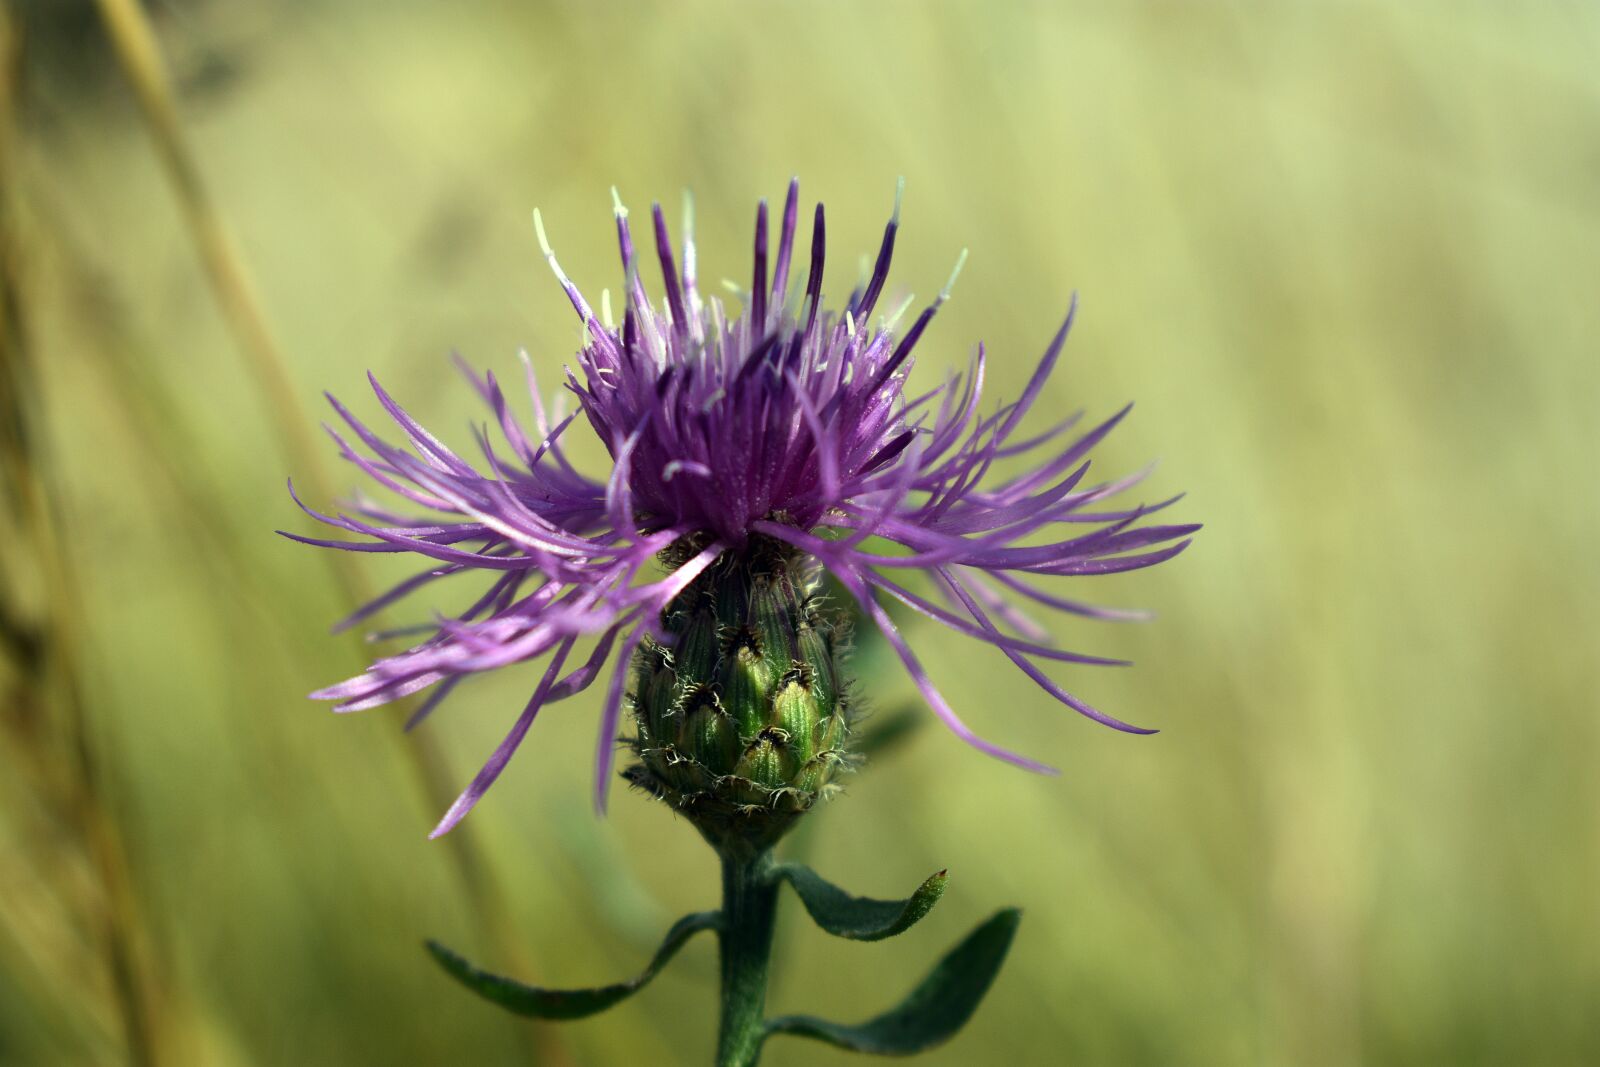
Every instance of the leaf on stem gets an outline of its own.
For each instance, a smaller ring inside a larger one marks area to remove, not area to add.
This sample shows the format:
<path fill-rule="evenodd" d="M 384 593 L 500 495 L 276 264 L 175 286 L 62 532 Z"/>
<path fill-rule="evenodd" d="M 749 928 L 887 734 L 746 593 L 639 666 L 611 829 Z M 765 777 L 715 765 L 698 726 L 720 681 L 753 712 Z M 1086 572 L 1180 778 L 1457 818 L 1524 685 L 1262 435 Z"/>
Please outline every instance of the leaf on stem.
<path fill-rule="evenodd" d="M 702 912 L 685 916 L 673 926 L 645 970 L 634 978 L 607 986 L 578 990 L 556 990 L 533 987 L 480 969 L 450 949 L 435 941 L 427 941 L 426 948 L 449 974 L 481 996 L 519 1015 L 550 1020 L 570 1020 L 582 1018 L 605 1010 L 636 992 L 650 981 L 695 933 L 716 927 L 720 917 L 718 912 Z"/>
<path fill-rule="evenodd" d="M 908 899 L 900 900 L 881 900 L 853 896 L 828 882 L 804 865 L 784 863 L 774 874 L 790 882 L 815 923 L 828 933 L 853 940 L 874 941 L 899 934 L 924 917 L 944 893 L 947 883 L 947 872 L 942 870 L 927 878 Z"/>
<path fill-rule="evenodd" d="M 784 1016 L 768 1021 L 766 1034 L 790 1034 L 819 1040 L 851 1051 L 882 1055 L 907 1055 L 923 1051 L 950 1038 L 968 1021 L 991 985 L 1011 945 L 1021 914 L 1018 909 L 1003 909 L 981 925 L 949 952 L 899 1006 L 866 1022 L 851 1027 L 810 1016 Z"/>

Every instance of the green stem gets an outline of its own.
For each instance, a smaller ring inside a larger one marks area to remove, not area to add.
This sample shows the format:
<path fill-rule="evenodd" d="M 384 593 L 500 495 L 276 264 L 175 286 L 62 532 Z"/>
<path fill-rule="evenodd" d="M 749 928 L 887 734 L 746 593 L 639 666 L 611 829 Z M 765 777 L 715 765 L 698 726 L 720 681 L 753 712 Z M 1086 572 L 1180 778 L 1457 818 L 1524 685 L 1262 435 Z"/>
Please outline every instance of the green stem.
<path fill-rule="evenodd" d="M 722 924 L 719 931 L 722 992 L 717 1067 L 752 1067 L 758 1062 L 762 1042 L 768 968 L 772 944 L 778 887 L 771 875 L 773 861 L 769 850 L 753 852 L 733 846 L 722 849 L 723 895 Z"/>

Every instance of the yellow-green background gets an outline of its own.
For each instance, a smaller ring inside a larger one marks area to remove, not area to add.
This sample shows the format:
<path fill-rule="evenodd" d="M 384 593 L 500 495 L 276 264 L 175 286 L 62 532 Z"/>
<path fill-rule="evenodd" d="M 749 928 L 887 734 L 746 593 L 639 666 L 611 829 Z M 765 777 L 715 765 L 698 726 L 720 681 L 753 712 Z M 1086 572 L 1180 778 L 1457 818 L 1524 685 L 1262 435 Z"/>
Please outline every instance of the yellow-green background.
<path fill-rule="evenodd" d="M 312 4 L 211 0 L 155 6 L 188 133 L 311 420 L 326 387 L 375 416 L 362 374 L 372 368 L 421 419 L 461 443 L 481 413 L 445 358 L 452 349 L 513 379 L 521 345 L 553 383 L 578 331 L 534 244 L 528 211 L 539 205 L 567 270 L 591 292 L 617 285 L 608 186 L 637 208 L 696 192 L 702 278 L 744 277 L 753 204 L 800 173 L 804 197 L 828 202 L 833 296 L 876 242 L 899 174 L 907 184 L 897 286 L 930 296 L 963 246 L 972 254 L 952 301 L 920 348 L 919 381 L 988 343 L 992 396 L 1014 397 L 1076 288 L 1080 320 L 1042 409 L 1137 407 L 1097 454 L 1108 471 L 1161 460 L 1147 493 L 1189 492 L 1174 515 L 1207 524 L 1191 552 L 1153 572 L 1077 583 L 1078 594 L 1159 612 L 1148 627 L 1055 622 L 1070 647 L 1137 659 L 1132 671 L 1059 671 L 1076 693 L 1161 734 L 1124 737 L 1057 707 L 998 657 L 929 625 L 911 631 L 951 700 L 983 734 L 1061 765 L 1059 779 L 1034 778 L 973 753 L 933 723 L 852 782 L 806 843 L 814 866 L 854 891 L 893 896 L 947 865 L 952 889 L 923 926 L 880 946 L 829 940 L 787 905 L 772 1008 L 859 1019 L 893 1002 L 944 947 L 1000 904 L 1027 909 L 1014 954 L 973 1024 L 927 1064 L 1582 1064 L 1600 1061 L 1600 721 L 1597 717 L 1597 285 L 1600 281 L 1600 16 L 1591 5 L 866 3 Z M 223 1064 L 527 1063 L 551 1047 L 439 975 L 418 946 L 433 935 L 489 961 L 501 950 L 484 942 L 397 738 L 398 712 L 336 717 L 304 695 L 356 667 L 352 646 L 325 633 L 344 608 L 319 555 L 270 532 L 310 527 L 289 502 L 271 414 L 222 315 L 92 7 L 26 3 L 19 176 L 26 302 L 49 471 L 83 605 L 80 672 L 162 986 L 169 1062 Z M 598 693 L 550 709 L 465 829 L 488 856 L 533 973 L 557 985 L 609 982 L 638 968 L 671 918 L 714 901 L 713 859 L 686 825 L 619 788 L 603 821 L 588 804 Z M 119 1062 L 105 978 L 48 946 L 94 940 L 50 903 L 79 868 L 25 851 L 17 824 L 35 813 L 8 788 L 0 857 L 0 1062 Z M 716 969 L 709 938 L 619 1010 L 560 1030 L 556 1063 L 708 1063 Z M 466 688 L 428 726 L 462 785 L 505 730 L 534 678 L 526 666 Z M 772 1043 L 768 1063 L 846 1063 L 846 1055 L 790 1039 Z M 880 703 L 912 694 L 897 670 L 871 670 Z M 29 751 L 7 738 L 0 773 L 11 782 Z"/>

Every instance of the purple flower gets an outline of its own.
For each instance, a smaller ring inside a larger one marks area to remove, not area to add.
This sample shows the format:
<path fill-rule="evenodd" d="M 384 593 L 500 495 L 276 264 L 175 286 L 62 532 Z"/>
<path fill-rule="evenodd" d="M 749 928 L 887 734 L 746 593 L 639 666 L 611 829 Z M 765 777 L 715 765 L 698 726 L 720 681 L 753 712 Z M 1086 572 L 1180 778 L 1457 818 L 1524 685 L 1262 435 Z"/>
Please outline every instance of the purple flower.
<path fill-rule="evenodd" d="M 723 553 L 741 553 L 754 539 L 773 538 L 808 552 L 846 588 L 896 652 L 934 712 L 963 740 L 990 754 L 1037 772 L 1051 768 L 978 738 L 949 707 L 881 604 L 885 595 L 1002 653 L 1050 695 L 1101 724 L 1141 734 L 1061 689 L 1036 662 L 1121 663 L 1055 648 L 1020 603 L 1107 620 L 1136 616 L 1057 597 L 1034 582 L 1150 567 L 1182 552 L 1195 525 L 1137 525 L 1172 501 L 1106 510 L 1104 503 L 1143 476 L 1089 484 L 1087 455 L 1129 409 L 1083 432 L 1077 413 L 1029 437 L 1018 432 L 1057 362 L 1074 315 L 1070 309 L 1019 398 L 985 415 L 980 410 L 986 357 L 980 344 L 966 372 L 917 397 L 904 395 L 914 349 L 948 294 L 948 287 L 899 334 L 900 308 L 873 326 L 899 227 L 898 198 L 871 275 L 837 313 L 823 309 L 824 213 L 817 205 L 805 278 L 792 270 L 798 207 L 798 182 L 790 184 L 772 257 L 766 203 L 757 209 L 753 279 L 736 313 L 697 291 L 693 237 L 686 232 L 679 264 L 659 205 L 652 215 L 665 295 L 653 304 L 641 281 L 626 210 L 617 203 L 616 224 L 626 282 L 621 328 L 612 325 L 608 299 L 598 316 L 556 263 L 535 213 L 542 248 L 583 323 L 587 340 L 566 380 L 579 411 L 560 419 L 547 414 L 529 364 L 534 433 L 520 425 L 494 375 L 465 372 L 493 412 L 505 445 L 476 434 L 482 461 L 475 467 L 421 426 L 372 378 L 379 402 L 409 440 L 409 449 L 387 443 L 330 396 L 353 439 L 329 426 L 342 455 L 379 484 L 430 514 L 417 519 L 361 502 L 350 516 L 310 515 L 362 538 L 354 542 L 291 536 L 307 543 L 354 551 L 418 553 L 428 566 L 338 624 L 343 629 L 439 578 L 476 571 L 490 586 L 467 610 L 429 626 L 423 641 L 314 696 L 353 712 L 433 687 L 407 725 L 416 725 L 469 674 L 547 656 L 545 672 L 507 736 L 433 833 L 452 828 L 497 778 L 543 706 L 587 689 L 617 650 L 603 709 L 597 758 L 597 803 L 603 806 L 631 654 L 646 637 L 662 639 L 661 610 Z M 560 439 L 580 412 L 615 460 L 606 481 L 591 480 L 570 463 Z M 991 468 L 1024 455 L 1033 459 L 1025 473 L 1000 479 Z M 937 602 L 906 587 L 908 571 L 930 579 Z M 585 660 L 572 664 L 578 643 L 597 641 Z"/>

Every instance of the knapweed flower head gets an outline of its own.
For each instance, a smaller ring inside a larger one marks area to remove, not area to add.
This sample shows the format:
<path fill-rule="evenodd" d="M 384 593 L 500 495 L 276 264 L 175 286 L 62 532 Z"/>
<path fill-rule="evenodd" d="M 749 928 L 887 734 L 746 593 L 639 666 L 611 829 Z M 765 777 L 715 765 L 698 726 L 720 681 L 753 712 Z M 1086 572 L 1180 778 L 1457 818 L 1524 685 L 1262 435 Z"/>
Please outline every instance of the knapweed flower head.
<path fill-rule="evenodd" d="M 815 571 L 829 572 L 894 651 L 939 719 L 973 747 L 1035 772 L 1051 768 L 978 737 L 950 707 L 884 607 L 887 597 L 1004 655 L 1055 700 L 1112 728 L 1143 734 L 1060 688 L 1039 662 L 1120 663 L 1055 647 L 1024 606 L 1099 618 L 1129 617 L 1058 595 L 1054 580 L 1146 568 L 1178 555 L 1197 526 L 1140 524 L 1167 504 L 1107 505 L 1143 475 L 1091 483 L 1087 456 L 1128 411 L 1082 430 L 1078 414 L 1042 428 L 1023 426 L 1063 352 L 1076 300 L 1016 400 L 984 410 L 985 351 L 980 344 L 966 369 L 921 395 L 906 395 L 913 353 L 950 290 L 948 286 L 900 332 L 903 308 L 878 317 L 899 225 L 899 199 L 870 274 L 835 311 L 824 306 L 825 229 L 822 205 L 815 207 L 807 264 L 795 259 L 800 191 L 791 183 L 772 246 L 766 202 L 757 209 L 752 280 L 736 309 L 698 291 L 693 237 L 686 223 L 680 260 L 659 205 L 652 212 L 662 295 L 647 294 L 626 210 L 617 202 L 615 220 L 625 281 L 619 325 L 605 300 L 598 314 L 556 263 L 536 214 L 541 246 L 582 323 L 585 343 L 565 381 L 578 410 L 552 418 L 525 356 L 533 431 L 523 428 L 495 375 L 466 372 L 497 422 L 503 444 L 477 433 L 478 458 L 471 462 L 423 427 L 372 378 L 377 398 L 410 446 L 391 445 L 330 396 L 349 433 L 329 427 L 344 458 L 423 515 L 419 517 L 362 502 L 343 515 L 310 514 L 360 540 L 296 539 L 351 551 L 416 553 L 427 566 L 341 623 L 347 627 L 440 578 L 476 572 L 488 587 L 464 612 L 436 620 L 419 643 L 316 695 L 352 712 L 431 688 L 414 724 L 467 676 L 535 659 L 546 663 L 530 699 L 499 746 L 433 833 L 452 828 L 500 774 L 542 707 L 589 688 L 613 661 L 602 709 L 595 786 L 602 806 L 626 701 L 640 720 L 639 750 L 653 788 L 690 799 L 722 779 L 761 787 L 751 802 L 815 793 L 828 777 L 846 729 L 836 625 L 817 606 Z M 562 441 L 580 414 L 614 460 L 603 481 L 579 472 Z M 685 760 L 706 763 L 698 786 L 671 769 Z M 780 617 L 787 632 L 767 638 L 762 620 Z"/>

